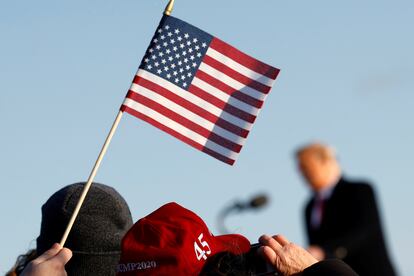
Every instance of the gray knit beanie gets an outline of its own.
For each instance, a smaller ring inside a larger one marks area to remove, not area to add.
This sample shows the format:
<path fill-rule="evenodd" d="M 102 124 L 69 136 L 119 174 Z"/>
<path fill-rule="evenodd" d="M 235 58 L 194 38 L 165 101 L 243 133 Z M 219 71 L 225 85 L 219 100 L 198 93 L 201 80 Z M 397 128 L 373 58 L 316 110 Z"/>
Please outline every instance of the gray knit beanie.
<path fill-rule="evenodd" d="M 122 237 L 132 225 L 132 218 L 128 205 L 119 193 L 114 189 L 108 186 L 97 183 L 93 183 L 87 195 L 65 244 L 65 246 L 73 251 L 73 257 L 65 267 L 68 275 L 115 275 L 115 271 L 120 255 Z M 59 242 L 74 210 L 80 196 L 85 182 L 68 185 L 52 195 L 42 207 L 42 218 L 40 234 L 37 240 L 37 253 L 40 255 L 51 247 L 55 242 Z"/>

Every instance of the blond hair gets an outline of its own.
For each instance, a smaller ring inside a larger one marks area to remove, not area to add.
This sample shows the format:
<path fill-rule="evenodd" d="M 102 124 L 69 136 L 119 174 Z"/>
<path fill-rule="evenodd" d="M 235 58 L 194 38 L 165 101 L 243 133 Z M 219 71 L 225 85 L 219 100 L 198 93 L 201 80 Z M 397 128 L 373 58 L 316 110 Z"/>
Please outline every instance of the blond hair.
<path fill-rule="evenodd" d="M 335 149 L 330 146 L 317 142 L 316 143 L 312 143 L 304 146 L 300 148 L 296 151 L 296 156 L 298 159 L 305 155 L 311 155 L 317 157 L 320 161 L 336 160 L 336 158 Z"/>

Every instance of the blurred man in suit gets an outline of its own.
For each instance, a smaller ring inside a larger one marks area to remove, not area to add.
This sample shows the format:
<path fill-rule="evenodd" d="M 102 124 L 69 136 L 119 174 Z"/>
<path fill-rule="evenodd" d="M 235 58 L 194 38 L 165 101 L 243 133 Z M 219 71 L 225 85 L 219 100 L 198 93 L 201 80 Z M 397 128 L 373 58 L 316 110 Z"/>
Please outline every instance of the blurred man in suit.
<path fill-rule="evenodd" d="M 378 276 L 393 276 L 395 273 L 388 256 L 385 243 L 373 189 L 369 184 L 362 182 L 350 182 L 343 178 L 339 164 L 332 149 L 326 145 L 315 143 L 306 146 L 298 150 L 296 154 L 299 168 L 304 178 L 313 192 L 313 196 L 306 206 L 305 213 L 306 228 L 310 245 L 308 250 L 318 260 L 335 257 L 343 260 L 347 263 L 361 276 L 373 275 Z"/>

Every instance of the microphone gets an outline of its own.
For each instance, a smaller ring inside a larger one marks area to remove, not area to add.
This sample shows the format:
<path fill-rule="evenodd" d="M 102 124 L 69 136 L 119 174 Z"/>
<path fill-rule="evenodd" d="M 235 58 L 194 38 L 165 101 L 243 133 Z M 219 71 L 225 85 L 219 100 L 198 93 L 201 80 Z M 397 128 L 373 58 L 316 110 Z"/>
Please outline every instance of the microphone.
<path fill-rule="evenodd" d="M 239 201 L 233 204 L 232 210 L 233 208 L 240 211 L 242 210 L 249 209 L 258 209 L 263 207 L 267 205 L 268 201 L 269 201 L 267 196 L 263 194 L 261 194 L 255 196 L 248 201 L 246 202 L 241 202 Z"/>
<path fill-rule="evenodd" d="M 260 194 L 251 198 L 250 200 L 246 201 L 237 201 L 221 210 L 222 211 L 218 214 L 217 221 L 219 230 L 222 234 L 229 233 L 228 229 L 225 227 L 225 223 L 224 222 L 226 217 L 231 213 L 236 213 L 250 209 L 255 210 L 259 209 L 265 206 L 266 206 L 269 201 L 268 197 L 264 194 Z"/>

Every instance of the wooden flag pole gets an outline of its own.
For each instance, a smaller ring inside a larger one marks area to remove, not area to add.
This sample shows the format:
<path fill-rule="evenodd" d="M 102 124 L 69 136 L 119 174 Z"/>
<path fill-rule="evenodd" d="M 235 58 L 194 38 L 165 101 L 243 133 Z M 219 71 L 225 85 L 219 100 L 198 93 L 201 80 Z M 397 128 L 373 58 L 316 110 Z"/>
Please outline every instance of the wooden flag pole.
<path fill-rule="evenodd" d="M 102 148 L 92 170 L 86 183 L 82 191 L 81 195 L 75 208 L 68 224 L 59 244 L 63 247 L 72 228 L 81 207 L 83 203 L 95 177 L 98 169 L 110 143 L 115 132 L 123 115 L 123 111 L 119 111 L 109 132 Z M 166 15 L 170 15 L 173 9 L 174 4 L 174 0 L 170 0 L 165 9 L 164 14 Z"/>
<path fill-rule="evenodd" d="M 105 154 L 115 132 L 122 117 L 123 113 L 122 111 L 119 111 L 113 124 L 103 146 L 96 161 L 87 181 L 87 183 L 85 184 L 80 197 L 71 217 L 66 229 L 62 237 L 60 242 L 60 246 L 63 247 L 76 218 L 82 205 L 92 183 L 96 175 L 98 169 Z"/>

